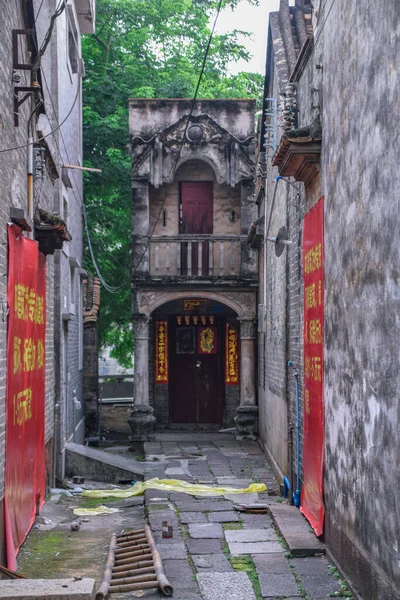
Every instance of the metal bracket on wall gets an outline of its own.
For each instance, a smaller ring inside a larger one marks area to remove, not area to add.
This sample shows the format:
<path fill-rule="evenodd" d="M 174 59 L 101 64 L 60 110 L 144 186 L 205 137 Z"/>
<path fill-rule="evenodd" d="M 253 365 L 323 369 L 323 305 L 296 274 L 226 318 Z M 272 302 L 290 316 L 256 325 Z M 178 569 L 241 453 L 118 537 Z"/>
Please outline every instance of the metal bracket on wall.
<path fill-rule="evenodd" d="M 277 142 L 276 143 L 277 133 L 277 98 L 265 98 L 266 105 L 265 116 L 265 127 L 264 144 L 267 158 L 272 158 L 275 154 Z"/>
<path fill-rule="evenodd" d="M 32 36 L 35 34 L 34 30 L 28 29 L 13 29 L 12 32 L 12 50 L 13 70 L 32 70 L 32 63 L 19 63 L 18 46 L 18 35 Z"/>
<path fill-rule="evenodd" d="M 14 89 L 14 126 L 17 127 L 19 126 L 19 108 L 32 94 L 37 92 L 39 88 L 38 86 L 34 87 L 22 87 L 16 86 Z M 18 97 L 18 93 L 26 92 L 24 96 L 20 100 Z"/>

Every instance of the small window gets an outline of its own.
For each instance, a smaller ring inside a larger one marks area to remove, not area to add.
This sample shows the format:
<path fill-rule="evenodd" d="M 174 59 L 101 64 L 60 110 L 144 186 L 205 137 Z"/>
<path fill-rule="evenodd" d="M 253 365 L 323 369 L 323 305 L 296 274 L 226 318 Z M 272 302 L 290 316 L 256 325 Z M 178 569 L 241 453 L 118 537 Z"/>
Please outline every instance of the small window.
<path fill-rule="evenodd" d="M 167 213 L 166 209 L 163 209 L 162 218 L 162 223 L 163 227 L 166 227 L 167 223 Z"/>

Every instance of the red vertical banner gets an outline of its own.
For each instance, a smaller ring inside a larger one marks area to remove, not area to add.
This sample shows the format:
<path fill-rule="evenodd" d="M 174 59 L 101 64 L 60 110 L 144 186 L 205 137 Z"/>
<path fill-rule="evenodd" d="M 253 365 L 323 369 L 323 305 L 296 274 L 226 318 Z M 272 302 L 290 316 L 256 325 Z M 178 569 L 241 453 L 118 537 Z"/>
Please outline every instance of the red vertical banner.
<path fill-rule="evenodd" d="M 324 230 L 323 226 L 324 212 L 324 201 L 322 197 L 318 202 L 306 215 L 304 220 L 303 241 L 304 312 L 304 429 L 303 468 L 304 480 L 301 496 L 301 511 L 311 524 L 317 536 L 323 533 L 324 510 L 323 497 L 324 439 L 323 375 L 324 361 L 323 349 L 324 335 Z"/>
<path fill-rule="evenodd" d="M 10 568 L 16 568 L 15 557 L 34 521 L 36 510 L 44 504 L 46 478 L 44 429 L 45 425 L 45 341 L 46 319 L 46 266 L 45 257 L 39 252 L 38 243 L 25 237 L 16 225 L 11 225 L 8 230 L 9 253 L 8 270 L 8 304 L 9 310 L 7 364 L 6 435 L 5 504 L 7 562 Z"/>
<path fill-rule="evenodd" d="M 155 382 L 159 384 L 164 383 L 168 383 L 168 321 L 155 321 L 155 350 L 156 354 L 155 359 Z"/>
<path fill-rule="evenodd" d="M 226 347 L 225 370 L 225 383 L 228 385 L 239 385 L 239 371 L 238 348 L 238 329 L 233 327 L 228 323 L 226 323 Z"/>

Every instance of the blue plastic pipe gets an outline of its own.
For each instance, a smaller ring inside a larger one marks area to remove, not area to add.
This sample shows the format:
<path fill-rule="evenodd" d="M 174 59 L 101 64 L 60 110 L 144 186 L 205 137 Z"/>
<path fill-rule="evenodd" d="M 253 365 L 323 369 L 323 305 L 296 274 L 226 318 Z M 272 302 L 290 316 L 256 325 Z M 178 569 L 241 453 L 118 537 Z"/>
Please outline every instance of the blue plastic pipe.
<path fill-rule="evenodd" d="M 293 374 L 295 378 L 295 384 L 296 406 L 296 434 L 297 456 L 297 477 L 296 490 L 292 492 L 293 501 L 296 507 L 300 507 L 301 479 L 301 465 L 300 442 L 300 417 L 299 394 L 299 373 L 295 370 Z M 293 364 L 292 361 L 288 361 L 288 368 L 293 368 Z"/>

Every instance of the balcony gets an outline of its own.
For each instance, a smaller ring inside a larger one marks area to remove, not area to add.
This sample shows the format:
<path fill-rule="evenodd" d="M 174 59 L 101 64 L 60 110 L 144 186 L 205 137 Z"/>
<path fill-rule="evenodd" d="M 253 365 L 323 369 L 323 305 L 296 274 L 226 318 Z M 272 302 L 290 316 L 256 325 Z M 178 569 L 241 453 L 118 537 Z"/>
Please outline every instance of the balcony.
<path fill-rule="evenodd" d="M 238 277 L 242 276 L 241 244 L 246 240 L 246 236 L 190 235 L 180 235 L 175 237 L 171 236 L 153 236 L 150 241 L 150 276 L 155 277 L 203 277 L 207 278 L 220 277 Z"/>

